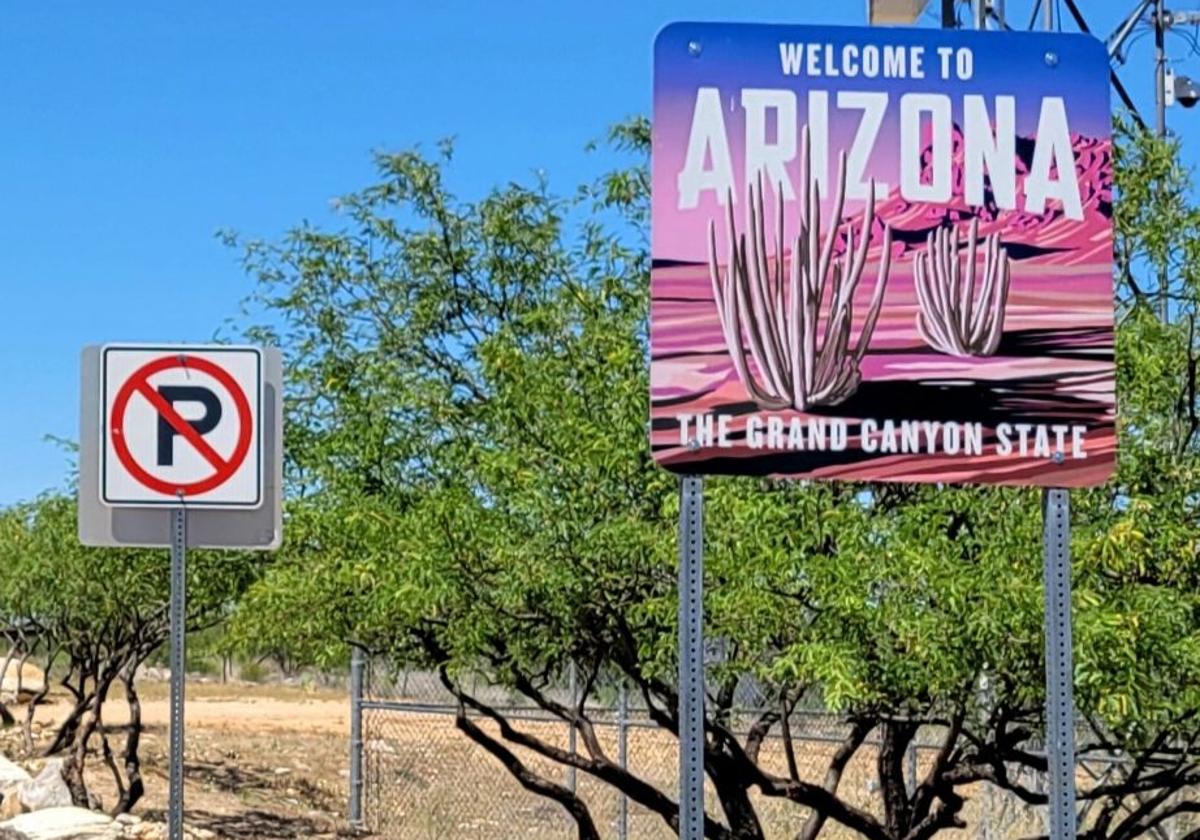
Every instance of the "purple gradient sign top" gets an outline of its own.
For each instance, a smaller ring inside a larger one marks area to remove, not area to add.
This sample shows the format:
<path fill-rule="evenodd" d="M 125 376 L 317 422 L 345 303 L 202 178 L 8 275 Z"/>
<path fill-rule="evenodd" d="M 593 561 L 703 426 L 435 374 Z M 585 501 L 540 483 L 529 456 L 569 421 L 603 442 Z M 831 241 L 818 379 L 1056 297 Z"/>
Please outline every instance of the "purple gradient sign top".
<path fill-rule="evenodd" d="M 1113 473 L 1116 453 L 1113 336 L 1111 136 L 1107 54 L 1100 41 L 1081 35 L 779 25 L 676 23 L 661 31 L 655 45 L 652 167 L 651 446 L 658 463 L 679 473 L 729 473 L 851 480 L 1069 486 L 1099 485 Z"/>

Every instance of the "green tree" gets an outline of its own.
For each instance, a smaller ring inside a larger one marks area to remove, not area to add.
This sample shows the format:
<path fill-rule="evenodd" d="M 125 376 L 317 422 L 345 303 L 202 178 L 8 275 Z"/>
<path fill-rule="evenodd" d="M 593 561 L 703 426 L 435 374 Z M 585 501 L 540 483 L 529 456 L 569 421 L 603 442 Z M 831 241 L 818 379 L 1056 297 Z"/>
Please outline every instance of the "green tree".
<path fill-rule="evenodd" d="M 21 656 L 36 655 L 46 664 L 46 692 L 52 671 L 61 674 L 60 683 L 72 698 L 72 709 L 58 725 L 43 754 L 65 754 L 64 775 L 76 804 L 88 806 L 90 799 L 83 772 L 90 753 L 97 752 L 112 775 L 119 794 L 112 811 L 128 812 L 144 793 L 139 748 L 143 725 L 135 679 L 138 668 L 168 640 L 169 563 L 164 550 L 87 548 L 78 543 L 75 500 L 59 494 L 51 494 L 0 512 L 0 632 Z M 262 558 L 254 555 L 197 551 L 189 555 L 188 629 L 203 629 L 224 618 L 235 601 L 261 571 Z M 103 723 L 104 704 L 117 684 L 123 692 L 130 714 L 123 745 L 116 751 L 108 736 L 115 729 Z M 35 749 L 30 729 L 38 699 L 28 705 L 25 723 L 27 750 Z"/>
<path fill-rule="evenodd" d="M 281 561 L 248 593 L 235 618 L 235 634 L 251 647 L 283 648 L 314 662 L 338 663 L 351 643 L 406 665 L 435 670 L 459 703 L 458 726 L 529 789 L 561 804 L 575 819 L 581 839 L 599 836 L 586 801 L 521 758 L 527 751 L 606 781 L 677 829 L 675 794 L 619 766 L 601 746 L 585 703 L 616 678 L 631 682 L 658 727 L 676 734 L 676 481 L 652 465 L 646 441 L 647 123 L 635 119 L 613 132 L 631 164 L 565 199 L 538 185 L 509 184 L 472 203 L 454 197 L 443 184 L 451 149 L 379 155 L 379 183 L 344 198 L 345 230 L 296 229 L 280 243 L 245 242 L 245 258 L 275 327 L 259 332 L 284 345 L 289 361 L 289 477 L 295 497 Z M 1035 804 L 1046 800 L 1014 771 L 1046 768 L 1036 749 L 1043 723 L 1039 496 L 1030 491 L 809 485 L 722 478 L 708 482 L 707 632 L 726 652 L 713 669 L 706 712 L 705 768 L 721 807 L 707 818 L 706 837 L 751 840 L 765 836 L 752 792 L 809 809 L 801 836 L 811 839 L 831 820 L 874 840 L 920 840 L 963 823 L 963 801 L 977 781 L 990 781 Z M 1091 836 L 1124 840 L 1195 807 L 1180 797 L 1198 779 L 1192 751 L 1200 676 L 1195 543 L 1194 257 L 1187 237 L 1195 220 L 1172 148 L 1126 131 L 1121 140 L 1117 225 L 1123 296 L 1118 346 L 1123 448 L 1117 482 L 1074 497 L 1078 704 L 1095 731 L 1083 749 L 1128 755 L 1127 769 L 1080 793 L 1095 804 Z M 804 778 L 786 725 L 796 705 L 815 699 L 844 714 L 847 736 L 817 781 Z M 573 756 L 507 717 L 469 688 L 479 673 L 578 728 L 585 750 Z M 1176 283 L 1176 322 L 1160 324 L 1135 280 L 1154 259 L 1169 260 Z M 882 817 L 839 790 L 844 766 L 861 751 L 874 754 Z M 752 674 L 770 697 L 742 734 L 736 731 L 735 687 Z M 941 738 L 936 760 L 912 779 L 900 758 L 921 730 Z M 784 775 L 770 769 L 760 753 L 767 734 L 782 729 L 789 761 Z M 564 706 L 552 691 L 572 663 L 581 673 L 581 703 Z"/>

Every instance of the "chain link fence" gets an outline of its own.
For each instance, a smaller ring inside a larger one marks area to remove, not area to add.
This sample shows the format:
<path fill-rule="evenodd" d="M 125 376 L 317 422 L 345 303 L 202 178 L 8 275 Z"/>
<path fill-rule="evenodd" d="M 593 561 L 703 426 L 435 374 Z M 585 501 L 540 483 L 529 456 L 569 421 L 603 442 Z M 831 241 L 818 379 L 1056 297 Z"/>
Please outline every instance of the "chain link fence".
<path fill-rule="evenodd" d="M 434 674 L 367 666 L 356 708 L 361 716 L 361 823 L 385 840 L 456 840 L 460 838 L 520 837 L 535 840 L 574 840 L 574 822 L 558 804 L 526 790 L 498 761 L 456 729 L 456 702 Z M 599 693 L 599 703 L 588 710 L 603 750 L 639 777 L 675 798 L 678 787 L 678 741 L 651 721 L 636 697 L 616 687 Z M 676 837 L 658 815 L 623 797 L 615 788 L 517 747 L 508 746 L 531 770 L 576 791 L 584 800 L 605 840 L 665 840 Z M 1003 840 L 1044 834 L 1044 813 L 1005 791 L 982 782 L 969 788 L 964 812 L 968 835 L 981 840 Z M 813 711 L 794 713 L 788 720 L 799 777 L 820 785 L 834 753 L 845 737 L 847 725 L 839 716 Z M 478 680 L 463 687 L 528 733 L 564 750 L 582 749 L 570 727 L 517 695 Z M 884 810 L 876 782 L 877 742 L 868 738 L 845 769 L 838 795 L 881 818 Z M 791 802 L 752 795 L 767 838 L 795 840 L 809 813 Z M 939 745 L 937 728 L 925 726 L 906 756 L 906 778 L 919 779 L 932 765 Z M 762 746 L 759 763 L 771 773 L 788 776 L 788 757 L 778 725 Z M 750 680 L 739 688 L 734 728 L 744 734 L 762 701 Z M 1079 783 L 1090 786 L 1120 765 L 1113 757 L 1092 758 L 1079 763 Z M 1026 770 L 1019 780 L 1028 788 L 1045 792 L 1045 779 Z M 822 838 L 848 838 L 853 834 L 830 820 L 822 832 Z M 499 735 L 495 726 L 483 717 L 471 718 L 491 735 Z M 569 703 L 572 689 L 568 684 L 555 693 L 555 700 Z M 707 791 L 709 813 L 721 813 L 714 791 Z M 1156 831 L 1156 840 L 1168 840 L 1176 833 L 1166 828 Z M 1087 824 L 1088 809 L 1085 803 L 1080 824 Z"/>

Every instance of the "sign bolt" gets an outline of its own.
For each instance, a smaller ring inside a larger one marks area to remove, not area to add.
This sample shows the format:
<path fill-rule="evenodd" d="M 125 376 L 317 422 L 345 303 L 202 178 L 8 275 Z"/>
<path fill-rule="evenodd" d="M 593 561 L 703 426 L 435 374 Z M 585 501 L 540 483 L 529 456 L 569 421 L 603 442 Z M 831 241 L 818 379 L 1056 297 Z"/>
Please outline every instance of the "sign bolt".
<path fill-rule="evenodd" d="M 1047 51 L 1044 56 L 1044 59 L 1047 66 L 1054 67 L 1059 63 L 1059 58 L 1056 52 L 1051 51 Z"/>
<path fill-rule="evenodd" d="M 690 438 L 687 443 L 687 449 L 690 451 L 696 451 L 700 449 L 699 441 L 695 438 Z"/>
<path fill-rule="evenodd" d="M 1053 454 L 1053 459 L 1056 464 L 1062 464 L 1065 459 L 1064 454 L 1060 451 Z"/>
<path fill-rule="evenodd" d="M 702 45 L 697 41 L 693 40 L 688 42 L 688 51 L 691 56 L 696 57 L 700 56 L 702 49 Z"/>

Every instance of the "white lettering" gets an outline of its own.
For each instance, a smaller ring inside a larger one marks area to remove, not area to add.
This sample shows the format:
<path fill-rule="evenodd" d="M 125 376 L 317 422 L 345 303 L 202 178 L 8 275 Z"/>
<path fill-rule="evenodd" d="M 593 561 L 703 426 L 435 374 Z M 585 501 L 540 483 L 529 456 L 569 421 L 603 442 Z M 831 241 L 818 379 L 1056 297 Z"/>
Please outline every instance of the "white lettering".
<path fill-rule="evenodd" d="M 888 103 L 887 93 L 842 91 L 837 95 L 837 106 L 842 109 L 861 109 L 862 116 L 847 157 L 847 179 L 846 196 L 851 199 L 867 199 L 870 187 L 865 178 L 865 172 L 875 145 Z M 889 190 L 889 185 L 878 181 L 875 185 L 875 196 L 877 200 L 886 198 Z"/>
<path fill-rule="evenodd" d="M 998 455 L 1006 456 L 1012 454 L 1012 443 L 1010 437 L 1012 428 L 1010 424 L 1001 422 L 996 426 L 997 440 L 996 451 Z"/>
<path fill-rule="evenodd" d="M 676 419 L 679 424 L 680 434 L 680 445 L 686 447 L 689 442 L 689 436 L 688 431 L 692 415 L 688 414 L 677 414 Z"/>
<path fill-rule="evenodd" d="M 1069 219 L 1083 220 L 1082 201 L 1075 169 L 1073 152 L 1064 101 L 1061 97 L 1045 97 L 1042 101 L 1033 157 L 1025 185 L 1026 197 L 1025 212 L 1040 214 L 1044 212 L 1047 199 L 1056 199 L 1062 202 L 1064 213 Z M 1051 169 L 1056 171 L 1057 177 L 1051 178 Z"/>
<path fill-rule="evenodd" d="M 795 43 L 780 43 L 779 47 L 782 71 L 784 75 L 799 75 L 801 70 L 803 51 L 804 45 Z"/>
<path fill-rule="evenodd" d="M 878 448 L 878 444 L 873 437 L 877 430 L 877 422 L 871 419 L 864 419 L 860 425 L 860 448 L 865 452 L 874 452 Z"/>
<path fill-rule="evenodd" d="M 746 426 L 746 436 L 747 446 L 752 449 L 759 449 L 763 447 L 762 419 L 757 415 L 752 415 L 747 419 Z"/>
<path fill-rule="evenodd" d="M 1088 457 L 1085 450 L 1085 441 L 1086 427 L 1081 425 L 1076 425 L 1071 428 L 1072 436 L 1072 456 L 1076 459 L 1085 459 Z"/>
<path fill-rule="evenodd" d="M 741 99 L 746 116 L 745 184 L 754 184 L 761 171 L 767 183 L 776 189 L 781 189 L 786 201 L 795 198 L 785 165 L 797 155 L 797 114 L 795 94 L 789 90 L 767 89 L 743 89 Z M 768 110 L 774 110 L 776 117 L 776 138 L 774 143 L 767 143 L 766 132 Z"/>
<path fill-rule="evenodd" d="M 772 449 L 779 449 L 783 448 L 783 419 L 777 416 L 769 416 L 767 422 L 767 448 Z"/>
<path fill-rule="evenodd" d="M 700 87 L 697 92 L 684 166 L 677 179 L 679 198 L 679 209 L 692 209 L 698 206 L 701 193 L 706 190 L 715 190 L 718 202 L 723 206 L 734 185 L 732 159 L 728 143 L 718 88 L 712 87 Z M 706 167 L 707 160 L 711 160 L 711 166 Z"/>
<path fill-rule="evenodd" d="M 938 94 L 909 93 L 902 96 L 900 103 L 901 141 L 900 145 L 901 191 L 910 200 L 944 204 L 950 200 L 952 185 L 952 154 L 951 143 L 952 121 L 950 100 L 947 96 Z M 932 122 L 931 181 L 928 185 L 922 182 L 921 161 L 921 127 L 923 114 L 929 114 Z"/>
<path fill-rule="evenodd" d="M 965 199 L 968 204 L 977 205 L 984 204 L 984 171 L 990 174 L 992 188 L 996 203 L 1001 209 L 1016 209 L 1016 182 L 1014 165 L 1015 149 L 1015 99 L 1011 96 L 997 96 L 995 102 L 996 128 L 993 136 L 984 97 L 977 95 L 966 95 L 964 99 L 964 161 Z"/>

